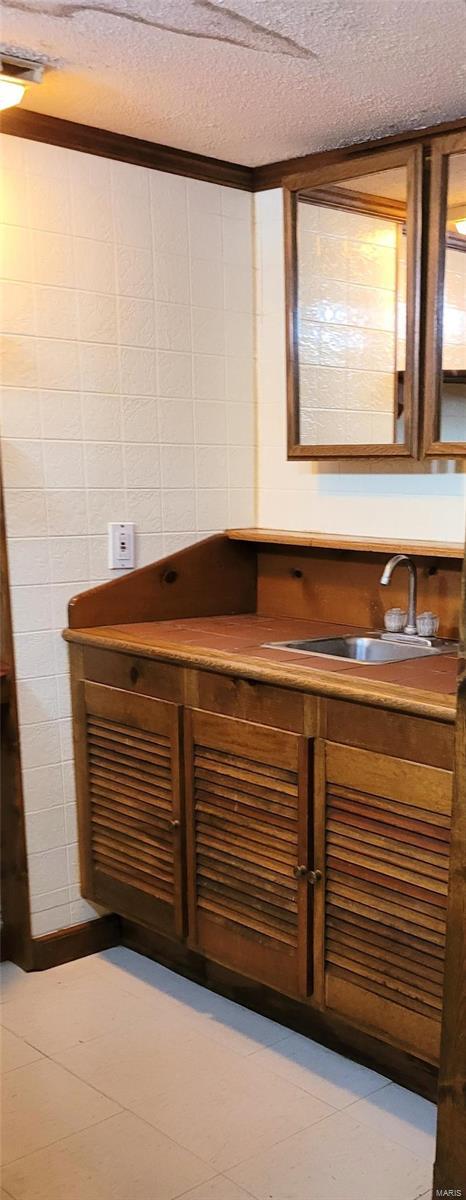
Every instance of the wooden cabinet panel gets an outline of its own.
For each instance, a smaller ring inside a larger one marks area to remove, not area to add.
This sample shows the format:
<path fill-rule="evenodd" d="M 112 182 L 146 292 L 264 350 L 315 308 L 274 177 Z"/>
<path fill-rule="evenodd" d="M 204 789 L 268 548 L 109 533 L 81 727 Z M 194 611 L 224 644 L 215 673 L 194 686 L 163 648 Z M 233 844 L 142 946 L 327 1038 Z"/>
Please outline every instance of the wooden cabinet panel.
<path fill-rule="evenodd" d="M 448 771 L 327 742 L 326 749 L 325 892 L 325 992 L 327 1005 L 393 1038 L 414 1053 L 435 1059 L 438 1054 L 442 998 L 452 776 Z"/>
<path fill-rule="evenodd" d="M 86 757 L 87 851 L 86 875 L 88 896 L 124 915 L 145 921 L 155 927 L 181 936 L 183 932 L 181 859 L 181 818 L 179 709 L 176 705 L 86 681 L 84 685 L 84 732 Z"/>
<path fill-rule="evenodd" d="M 210 711 L 242 720 L 270 726 L 297 733 L 315 734 L 317 730 L 318 712 L 318 701 L 317 697 L 239 677 L 233 677 L 209 671 L 192 671 L 190 679 L 190 699 L 192 707 Z"/>
<path fill-rule="evenodd" d="M 354 747 L 366 749 L 385 755 L 452 770 L 454 754 L 454 725 L 429 719 L 386 710 L 369 705 L 334 699 L 326 701 L 326 736 L 328 740 Z"/>
<path fill-rule="evenodd" d="M 309 741 L 293 733 L 191 709 L 186 713 L 186 777 L 190 943 L 208 956 L 247 975 L 291 994 L 307 994 L 309 987 L 308 928 L 310 917 L 310 888 L 306 873 L 310 865 L 308 818 L 309 796 Z"/>
<path fill-rule="evenodd" d="M 184 702 L 184 668 L 172 664 L 160 662 L 141 656 L 86 646 L 83 651 L 84 673 L 87 680 L 92 681 L 139 694 L 147 695 L 180 704 Z"/>

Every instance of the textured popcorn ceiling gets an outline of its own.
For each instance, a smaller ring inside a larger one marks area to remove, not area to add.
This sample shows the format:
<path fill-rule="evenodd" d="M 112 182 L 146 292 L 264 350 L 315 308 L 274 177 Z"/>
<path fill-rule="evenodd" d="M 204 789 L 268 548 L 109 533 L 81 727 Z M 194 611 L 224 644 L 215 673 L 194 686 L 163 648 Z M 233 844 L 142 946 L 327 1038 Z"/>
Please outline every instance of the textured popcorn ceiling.
<path fill-rule="evenodd" d="M 256 165 L 322 148 L 458 117 L 464 108 L 465 0 L 236 0 L 2 0 L 2 43 L 60 61 L 60 69 L 49 72 L 43 85 L 27 94 L 25 108 L 247 164 Z"/>

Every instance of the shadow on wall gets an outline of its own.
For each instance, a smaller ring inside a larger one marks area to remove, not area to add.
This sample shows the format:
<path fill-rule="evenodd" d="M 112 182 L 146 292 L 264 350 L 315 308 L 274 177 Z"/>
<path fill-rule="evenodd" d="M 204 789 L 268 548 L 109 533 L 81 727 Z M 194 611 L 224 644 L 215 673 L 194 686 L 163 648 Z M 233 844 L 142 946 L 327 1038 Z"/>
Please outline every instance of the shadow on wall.
<path fill-rule="evenodd" d="M 425 494 L 432 498 L 431 479 L 436 478 L 436 496 L 463 497 L 465 490 L 466 462 L 447 460 L 442 461 L 430 460 L 419 462 L 404 460 L 397 461 L 353 459 L 350 468 L 346 460 L 334 460 L 326 462 L 308 462 L 309 473 L 316 476 L 317 490 L 323 495 L 364 493 L 365 496 L 387 494 L 399 495 L 400 491 L 406 496 L 411 494 L 422 497 L 423 491 L 422 484 L 425 480 Z M 374 480 L 371 488 L 371 476 Z"/>

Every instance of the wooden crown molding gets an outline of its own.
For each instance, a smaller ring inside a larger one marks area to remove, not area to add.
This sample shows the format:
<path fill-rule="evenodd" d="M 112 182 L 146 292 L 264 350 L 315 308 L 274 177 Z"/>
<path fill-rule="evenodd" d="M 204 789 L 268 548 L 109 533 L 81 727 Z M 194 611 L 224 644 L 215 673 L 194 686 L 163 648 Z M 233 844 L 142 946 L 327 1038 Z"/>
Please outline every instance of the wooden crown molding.
<path fill-rule="evenodd" d="M 466 117 L 428 127 L 401 132 L 386 137 L 317 152 L 256 167 L 251 167 L 197 154 L 145 140 L 19 108 L 12 108 L 2 114 L 0 125 L 1 132 L 14 136 L 48 143 L 157 170 L 254 192 L 281 186 L 292 175 L 321 165 L 347 161 L 364 153 L 456 132 L 466 129 Z"/>
<path fill-rule="evenodd" d="M 354 144 L 311 153 L 306 155 L 259 166 L 253 169 L 253 191 L 261 191 L 280 186 L 293 175 L 319 167 L 350 160 L 366 153 L 379 151 L 389 147 L 393 147 L 416 141 L 427 141 L 434 137 L 456 132 L 466 129 L 466 117 L 428 127 L 414 129 L 393 134 L 382 138 L 372 139 Z"/>
<path fill-rule="evenodd" d="M 253 168 L 201 155 L 102 129 L 53 117 L 19 108 L 11 108 L 2 114 L 0 128 L 3 133 L 36 141 L 50 143 L 58 146 L 200 180 L 249 191 L 253 191 Z"/>

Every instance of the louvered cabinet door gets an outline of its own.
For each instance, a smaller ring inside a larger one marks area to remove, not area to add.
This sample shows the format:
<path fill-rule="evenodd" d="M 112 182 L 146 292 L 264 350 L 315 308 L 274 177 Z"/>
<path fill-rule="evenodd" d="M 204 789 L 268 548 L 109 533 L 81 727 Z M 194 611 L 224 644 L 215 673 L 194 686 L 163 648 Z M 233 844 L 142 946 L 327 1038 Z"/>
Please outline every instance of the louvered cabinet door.
<path fill-rule="evenodd" d="M 325 989 L 327 1006 L 392 1039 L 397 1045 L 435 1062 L 439 1052 L 449 855 L 449 839 L 452 775 L 448 771 L 327 742 L 326 749 L 325 900 Z"/>
<path fill-rule="evenodd" d="M 191 945 L 215 961 L 295 996 L 309 992 L 310 885 L 303 872 L 311 862 L 308 829 L 309 781 L 309 743 L 304 737 L 272 728 L 196 710 L 186 712 L 186 783 L 187 819 L 189 932 Z"/>
<path fill-rule="evenodd" d="M 166 932 L 181 935 L 183 931 L 183 909 L 181 855 L 181 820 L 179 707 L 175 704 L 84 681 L 83 709 L 85 760 L 84 810 L 80 803 L 80 833 L 83 885 L 87 896 L 121 914 Z"/>

